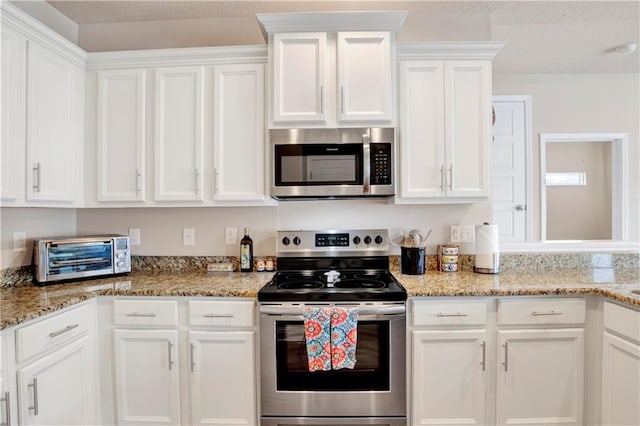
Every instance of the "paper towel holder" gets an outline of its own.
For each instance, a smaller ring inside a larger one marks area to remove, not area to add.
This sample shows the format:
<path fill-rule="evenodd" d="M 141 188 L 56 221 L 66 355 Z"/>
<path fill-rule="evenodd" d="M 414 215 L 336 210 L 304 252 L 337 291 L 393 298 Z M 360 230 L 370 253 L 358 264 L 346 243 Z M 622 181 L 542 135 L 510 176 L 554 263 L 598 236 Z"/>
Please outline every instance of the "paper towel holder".
<path fill-rule="evenodd" d="M 475 261 L 474 267 L 473 269 L 475 273 L 488 274 L 495 274 L 499 273 L 499 262 L 500 262 L 498 249 L 496 247 L 493 252 L 479 254 L 476 248 Z M 476 246 L 479 240 L 478 235 L 478 229 L 484 226 L 490 226 L 489 222 L 484 222 L 484 224 L 476 227 Z M 497 243 L 498 234 L 497 233 L 497 227 L 494 226 L 494 233 L 495 231 L 494 237 Z"/>

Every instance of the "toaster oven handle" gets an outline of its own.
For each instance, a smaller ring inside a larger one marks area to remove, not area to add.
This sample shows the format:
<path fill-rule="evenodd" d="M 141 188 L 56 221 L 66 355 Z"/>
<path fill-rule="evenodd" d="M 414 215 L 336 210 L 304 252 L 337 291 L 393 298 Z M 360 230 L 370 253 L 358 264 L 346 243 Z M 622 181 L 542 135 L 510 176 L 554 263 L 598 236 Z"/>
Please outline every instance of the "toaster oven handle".
<path fill-rule="evenodd" d="M 358 316 L 385 315 L 403 315 L 406 313 L 406 309 L 404 305 L 396 306 L 366 307 L 361 308 L 357 306 L 340 305 L 339 307 L 346 308 L 353 307 L 358 309 Z M 278 306 L 260 306 L 260 314 L 288 316 L 303 316 L 304 306 L 289 307 Z"/>
<path fill-rule="evenodd" d="M 52 247 L 64 246 L 65 247 L 80 247 L 95 246 L 99 244 L 109 245 L 113 244 L 111 240 L 106 241 L 102 241 L 84 242 L 78 242 L 56 241 L 51 241 L 47 243 L 47 248 Z"/>

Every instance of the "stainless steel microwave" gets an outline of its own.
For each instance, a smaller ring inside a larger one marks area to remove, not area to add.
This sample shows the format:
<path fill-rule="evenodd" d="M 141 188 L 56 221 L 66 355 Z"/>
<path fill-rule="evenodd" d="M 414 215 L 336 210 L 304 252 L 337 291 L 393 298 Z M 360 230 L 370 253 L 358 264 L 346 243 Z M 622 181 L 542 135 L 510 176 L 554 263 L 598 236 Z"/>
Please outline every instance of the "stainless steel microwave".
<path fill-rule="evenodd" d="M 270 129 L 271 167 L 271 197 L 278 199 L 386 197 L 393 196 L 395 192 L 394 175 L 394 158 L 395 128 L 346 128 L 344 129 Z"/>
<path fill-rule="evenodd" d="M 36 239 L 34 243 L 33 258 L 35 279 L 38 283 L 43 284 L 57 281 L 127 273 L 131 271 L 130 240 L 128 236 L 112 235 L 78 237 L 47 239 Z"/>

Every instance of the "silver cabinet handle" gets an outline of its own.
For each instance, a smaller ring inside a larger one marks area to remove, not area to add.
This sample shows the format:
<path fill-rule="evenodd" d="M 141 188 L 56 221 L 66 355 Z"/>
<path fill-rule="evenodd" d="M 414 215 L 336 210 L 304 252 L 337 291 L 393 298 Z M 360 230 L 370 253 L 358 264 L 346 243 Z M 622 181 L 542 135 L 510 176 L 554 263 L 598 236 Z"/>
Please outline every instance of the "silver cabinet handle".
<path fill-rule="evenodd" d="M 444 190 L 444 165 L 442 165 L 440 169 L 440 189 L 443 190 Z"/>
<path fill-rule="evenodd" d="M 469 315 L 464 313 L 459 312 L 453 313 L 447 313 L 439 312 L 435 314 L 438 317 L 466 317 Z"/>
<path fill-rule="evenodd" d="M 154 313 L 142 313 L 134 312 L 132 313 L 127 313 L 126 316 L 129 317 L 146 317 L 150 318 L 158 316 Z"/>
<path fill-rule="evenodd" d="M 505 372 L 508 371 L 508 342 L 506 342 L 503 344 L 504 350 L 504 362 L 502 362 L 504 369 Z"/>
<path fill-rule="evenodd" d="M 49 336 L 52 338 L 56 337 L 67 332 L 76 328 L 79 327 L 79 324 L 71 324 L 73 325 L 69 325 L 64 328 L 54 332 L 49 333 Z"/>
<path fill-rule="evenodd" d="M 34 173 L 33 178 L 35 184 L 32 185 L 32 188 L 34 191 L 39 193 L 41 190 L 41 163 L 37 162 L 39 163 L 35 163 L 35 165 L 32 169 Z"/>
<path fill-rule="evenodd" d="M 173 367 L 174 362 L 172 358 L 172 351 L 173 343 L 170 341 L 168 341 L 168 364 L 169 370 L 172 370 L 172 365 Z"/>
<path fill-rule="evenodd" d="M 452 190 L 453 180 L 453 164 L 450 164 L 449 171 L 449 180 L 448 185 L 450 190 Z"/>
<path fill-rule="evenodd" d="M 27 385 L 29 387 L 33 388 L 33 406 L 29 406 L 27 410 L 33 410 L 34 416 L 38 416 L 38 393 L 37 382 L 37 378 L 33 378 L 32 383 Z"/>
<path fill-rule="evenodd" d="M 320 113 L 323 114 L 324 114 L 324 93 L 323 86 L 320 86 L 320 96 L 319 94 L 320 102 Z"/>
<path fill-rule="evenodd" d="M 9 391 L 5 391 L 4 393 L 4 397 L 0 399 L 0 401 L 4 402 L 5 408 L 5 418 L 4 422 L 0 423 L 0 426 L 10 426 L 11 424 L 10 407 L 10 402 Z"/>
<path fill-rule="evenodd" d="M 135 189 L 136 193 L 140 193 L 141 191 L 140 181 L 141 175 L 141 174 L 138 168 L 135 171 Z"/>
<path fill-rule="evenodd" d="M 206 318 L 232 318 L 235 316 L 232 314 L 204 314 L 203 317 Z"/>
<path fill-rule="evenodd" d="M 555 316 L 562 315 L 562 312 L 559 312 L 551 310 L 552 311 L 544 312 L 537 312 L 535 311 L 531 312 L 531 316 Z"/>
<path fill-rule="evenodd" d="M 481 345 L 482 349 L 482 359 L 481 363 L 482 367 L 482 371 L 485 371 L 486 369 L 486 343 L 484 340 Z"/>
<path fill-rule="evenodd" d="M 219 191 L 219 176 L 218 169 L 216 168 L 214 168 L 214 193 L 218 193 Z"/>
<path fill-rule="evenodd" d="M 340 98 L 341 114 L 344 114 L 344 89 L 342 85 L 340 88 Z"/>
<path fill-rule="evenodd" d="M 200 190 L 199 185 L 199 181 L 200 173 L 198 169 L 198 168 L 195 169 L 195 173 L 194 180 L 195 180 L 194 185 L 195 194 L 198 194 Z"/>
<path fill-rule="evenodd" d="M 195 359 L 194 355 L 195 349 L 195 345 L 196 344 L 192 343 L 190 345 L 190 360 L 191 372 L 194 372 L 195 368 Z"/>

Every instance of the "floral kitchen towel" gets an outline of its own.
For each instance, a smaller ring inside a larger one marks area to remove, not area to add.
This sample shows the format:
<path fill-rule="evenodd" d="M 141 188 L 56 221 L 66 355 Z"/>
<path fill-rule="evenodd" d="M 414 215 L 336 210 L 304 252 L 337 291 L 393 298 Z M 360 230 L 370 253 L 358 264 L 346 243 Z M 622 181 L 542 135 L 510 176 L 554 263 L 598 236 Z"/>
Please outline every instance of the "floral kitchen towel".
<path fill-rule="evenodd" d="M 345 308 L 333 307 L 331 311 L 331 365 L 333 370 L 344 369 L 354 369 L 356 362 L 357 326 L 357 317 L 358 313 L 356 308 Z"/>
<path fill-rule="evenodd" d="M 332 309 L 329 307 L 314 307 L 306 306 L 303 313 L 305 337 L 307 350 L 308 364 L 309 371 L 326 371 L 331 370 L 331 356 L 330 339 L 331 313 Z"/>

